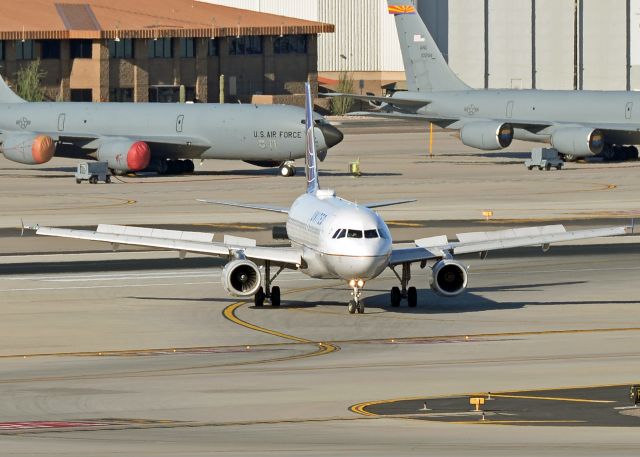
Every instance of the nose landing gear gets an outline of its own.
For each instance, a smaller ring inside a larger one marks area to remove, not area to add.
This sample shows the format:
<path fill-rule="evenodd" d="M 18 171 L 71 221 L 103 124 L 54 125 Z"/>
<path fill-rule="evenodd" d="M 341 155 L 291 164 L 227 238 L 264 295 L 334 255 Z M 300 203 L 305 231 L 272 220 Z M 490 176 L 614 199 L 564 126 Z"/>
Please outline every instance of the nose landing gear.
<path fill-rule="evenodd" d="M 296 172 L 295 163 L 292 161 L 287 161 L 282 164 L 280 168 L 280 172 L 281 176 L 286 177 L 291 177 L 295 176 Z"/>
<path fill-rule="evenodd" d="M 365 309 L 365 305 L 361 298 L 362 294 L 362 290 L 365 284 L 363 280 L 351 280 L 349 284 L 353 288 L 352 295 L 353 299 L 349 301 L 348 306 L 348 311 L 350 314 L 354 314 L 357 312 L 359 314 L 363 314 Z"/>
<path fill-rule="evenodd" d="M 411 279 L 411 264 L 406 263 L 402 265 L 402 276 L 398 275 L 394 268 L 392 270 L 401 283 L 401 288 L 397 287 L 392 287 L 390 294 L 390 300 L 392 307 L 399 307 L 401 303 L 402 299 L 407 299 L 408 306 L 412 308 L 416 307 L 418 303 L 417 289 L 414 287 L 408 287 L 409 282 Z"/>

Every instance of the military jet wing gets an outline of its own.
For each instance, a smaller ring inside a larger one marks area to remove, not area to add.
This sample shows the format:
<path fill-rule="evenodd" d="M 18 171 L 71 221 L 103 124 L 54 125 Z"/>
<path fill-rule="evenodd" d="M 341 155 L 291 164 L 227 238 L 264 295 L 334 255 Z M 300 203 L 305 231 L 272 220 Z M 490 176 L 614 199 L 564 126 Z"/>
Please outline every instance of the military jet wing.
<path fill-rule="evenodd" d="M 416 109 L 428 105 L 433 101 L 426 99 L 412 98 L 412 99 L 400 97 L 391 97 L 367 95 L 350 94 L 340 93 L 326 93 L 321 95 L 328 98 L 347 97 L 357 100 L 380 104 L 384 104 L 405 107 L 411 107 Z"/>
<path fill-rule="evenodd" d="M 602 228 L 574 231 L 567 231 L 563 225 L 553 225 L 549 226 L 520 228 L 491 232 L 478 232 L 457 234 L 458 242 L 449 242 L 446 236 L 428 238 L 415 241 L 415 247 L 395 248 L 392 252 L 389 266 L 433 260 L 452 258 L 453 255 L 459 254 L 479 253 L 484 257 L 488 251 L 540 245 L 546 251 L 552 243 L 601 237 L 625 235 L 633 232 L 633 227 L 627 226 Z"/>
<path fill-rule="evenodd" d="M 23 226 L 27 230 L 33 230 L 39 235 L 96 241 L 110 243 L 115 250 L 121 245 L 140 246 L 178 251 L 182 259 L 189 252 L 230 258 L 234 257 L 270 261 L 276 264 L 293 268 L 299 267 L 303 261 L 300 249 L 288 247 L 264 247 L 256 246 L 255 240 L 225 236 L 223 243 L 213 241 L 214 235 L 210 233 L 167 230 L 137 227 L 100 224 L 95 231 L 33 226 Z"/>

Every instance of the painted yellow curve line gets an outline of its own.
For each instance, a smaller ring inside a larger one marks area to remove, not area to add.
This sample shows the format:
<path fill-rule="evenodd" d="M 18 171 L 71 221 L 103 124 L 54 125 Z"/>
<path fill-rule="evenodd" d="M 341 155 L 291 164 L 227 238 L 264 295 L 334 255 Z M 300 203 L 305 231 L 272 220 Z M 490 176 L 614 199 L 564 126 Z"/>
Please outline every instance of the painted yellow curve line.
<path fill-rule="evenodd" d="M 317 344 L 318 348 L 316 351 L 307 354 L 303 354 L 274 360 L 270 360 L 270 362 L 284 360 L 291 360 L 326 355 L 340 350 L 340 347 L 334 344 L 322 342 L 316 342 L 303 338 L 287 334 L 253 324 L 238 317 L 236 313 L 239 308 L 247 304 L 249 302 L 243 301 L 228 305 L 223 311 L 223 316 L 228 320 L 238 325 L 253 331 L 264 333 L 301 344 Z"/>

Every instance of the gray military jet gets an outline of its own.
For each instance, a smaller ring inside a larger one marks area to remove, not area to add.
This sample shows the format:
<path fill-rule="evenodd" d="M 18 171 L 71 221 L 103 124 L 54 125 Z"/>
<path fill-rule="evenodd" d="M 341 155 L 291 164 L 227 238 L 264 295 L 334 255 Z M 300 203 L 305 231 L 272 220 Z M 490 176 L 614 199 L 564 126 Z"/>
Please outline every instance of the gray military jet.
<path fill-rule="evenodd" d="M 8 160 L 29 165 L 46 163 L 55 156 L 104 161 L 115 172 L 155 171 L 162 174 L 192 172 L 194 168 L 193 160 L 215 159 L 240 160 L 262 167 L 279 167 L 283 176 L 295 175 L 294 160 L 306 156 L 305 109 L 283 105 L 189 104 L 83 103 L 28 103 L 16 95 L 0 77 L 0 150 Z M 320 159 L 324 159 L 329 149 L 343 140 L 343 134 L 319 115 L 315 113 L 316 143 Z"/>
<path fill-rule="evenodd" d="M 408 92 L 396 92 L 392 97 L 349 95 L 355 99 L 368 101 L 378 106 L 377 112 L 366 114 L 390 117 L 425 119 L 443 127 L 459 130 L 461 142 L 468 146 L 484 150 L 498 150 L 508 147 L 514 139 L 550 143 L 566 161 L 601 155 L 606 161 L 638 158 L 638 150 L 633 145 L 640 144 L 640 94 L 626 91 L 556 91 L 534 90 L 473 90 L 457 77 L 447 64 L 411 0 L 388 0 L 389 14 L 394 14 L 407 78 Z"/>

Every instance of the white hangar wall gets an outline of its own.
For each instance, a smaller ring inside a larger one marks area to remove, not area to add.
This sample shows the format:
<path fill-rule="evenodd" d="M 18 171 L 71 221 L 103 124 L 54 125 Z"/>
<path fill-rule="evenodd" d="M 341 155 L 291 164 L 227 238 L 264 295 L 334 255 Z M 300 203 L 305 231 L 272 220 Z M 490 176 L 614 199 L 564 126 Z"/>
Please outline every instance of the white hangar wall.
<path fill-rule="evenodd" d="M 640 89 L 640 0 L 415 0 L 421 15 L 429 26 L 436 41 L 455 72 L 472 87 L 611 90 Z M 318 71 L 328 75 L 347 70 L 354 73 L 356 79 L 371 79 L 377 83 L 402 79 L 403 66 L 393 16 L 388 14 L 386 0 L 205 0 L 214 3 L 335 24 L 337 33 L 320 35 L 318 46 Z"/>

